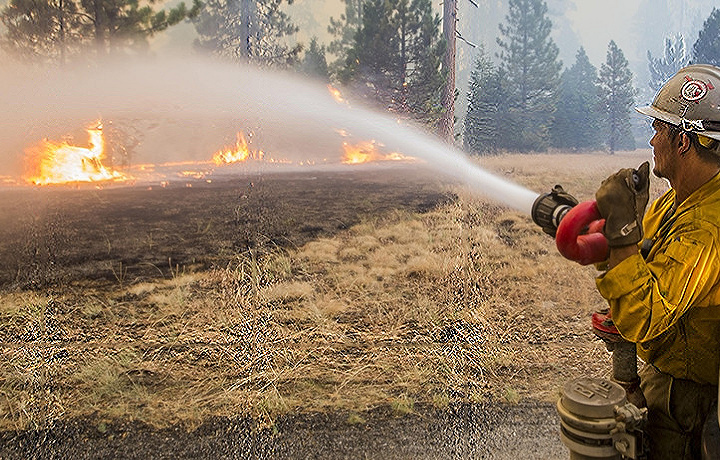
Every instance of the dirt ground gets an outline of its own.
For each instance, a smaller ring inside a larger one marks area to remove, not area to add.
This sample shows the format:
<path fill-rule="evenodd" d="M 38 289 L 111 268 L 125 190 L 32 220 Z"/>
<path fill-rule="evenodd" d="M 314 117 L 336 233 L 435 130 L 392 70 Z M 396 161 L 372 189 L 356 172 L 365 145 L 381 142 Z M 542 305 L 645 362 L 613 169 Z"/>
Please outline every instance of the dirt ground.
<path fill-rule="evenodd" d="M 238 253 L 255 248 L 297 248 L 318 239 L 330 237 L 382 215 L 403 212 L 422 214 L 457 201 L 453 180 L 422 169 L 400 174 L 392 168 L 369 168 L 360 172 L 344 171 L 239 175 L 222 179 L 150 187 L 143 186 L 96 189 L 88 187 L 16 188 L 0 189 L 0 289 L 8 294 L 16 291 L 45 293 L 110 289 L 171 278 L 181 269 L 199 272 L 232 264 Z M 567 459 L 567 451 L 559 439 L 554 404 L 545 400 L 511 399 L 431 406 L 418 405 L 405 412 L 377 406 L 360 415 L 342 410 L 309 413 L 294 411 L 281 415 L 268 424 L 249 417 L 217 416 L 189 426 L 179 423 L 161 429 L 138 421 L 89 416 L 78 418 L 57 417 L 38 427 L 0 430 L 0 459 L 164 458 L 337 458 L 444 459 L 467 458 L 508 459 Z M 37 339 L 15 322 L 0 333 L 2 350 L 23 350 Z M 569 362 L 576 345 L 589 339 L 587 335 L 557 333 L 563 341 L 547 345 L 519 335 L 533 346 L 567 347 Z M 515 221 L 503 221 L 501 227 L 510 232 L 518 230 Z M 46 338 L 62 342 L 79 338 L 44 334 Z M 586 318 L 574 313 L 567 321 L 584 325 Z M 564 378 L 569 368 L 561 363 L 556 370 Z M 517 374 L 511 362 L 501 367 Z M 0 384 L 7 384 L 11 378 L 0 377 Z M 546 365 L 542 371 L 554 372 Z"/>
<path fill-rule="evenodd" d="M 550 403 L 524 403 L 519 404 L 463 405 L 441 410 L 418 408 L 414 413 L 400 417 L 386 410 L 376 410 L 368 414 L 362 423 L 351 423 L 344 413 L 289 415 L 281 417 L 272 428 L 261 428 L 251 419 L 213 418 L 191 432 L 179 426 L 157 430 L 137 422 L 100 426 L 88 420 L 77 420 L 60 423 L 49 430 L 17 433 L 0 432 L 0 458 L 5 459 L 207 459 L 438 459 L 483 459 L 512 460 L 519 459 L 558 460 L 568 458 L 568 452 L 559 439 L 554 406 Z"/>

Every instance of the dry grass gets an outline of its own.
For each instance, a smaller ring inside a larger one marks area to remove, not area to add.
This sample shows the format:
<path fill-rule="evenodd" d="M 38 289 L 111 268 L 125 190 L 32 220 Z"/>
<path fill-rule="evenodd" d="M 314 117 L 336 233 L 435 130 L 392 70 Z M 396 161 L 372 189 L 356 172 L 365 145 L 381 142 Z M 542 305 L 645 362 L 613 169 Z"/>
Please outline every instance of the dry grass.
<path fill-rule="evenodd" d="M 607 352 L 589 331 L 589 315 L 604 304 L 594 288 L 594 268 L 577 266 L 558 255 L 549 239 L 528 218 L 458 190 L 457 201 L 425 214 L 392 212 L 354 226 L 334 238 L 318 239 L 295 250 L 259 249 L 241 254 L 224 269 L 194 272 L 177 267 L 173 277 L 160 282 L 132 284 L 120 279 L 113 290 L 78 284 L 43 296 L 32 292 L 0 292 L 0 322 L 6 342 L 0 351 L 0 429 L 40 428 L 59 418 L 91 415 L 103 419 L 138 419 L 159 426 L 181 421 L 191 426 L 209 416 L 247 414 L 268 420 L 288 411 L 347 410 L 358 424 L 364 410 L 384 404 L 399 414 L 411 412 L 417 403 L 445 407 L 452 402 L 554 400 L 562 383 L 578 374 L 605 375 L 610 370 Z M 636 166 L 648 156 L 645 152 L 614 155 L 533 155 L 488 157 L 482 164 L 534 190 L 549 190 L 557 181 L 580 199 L 589 199 L 602 178 L 621 167 Z M 664 186 L 653 183 L 655 196 Z"/>

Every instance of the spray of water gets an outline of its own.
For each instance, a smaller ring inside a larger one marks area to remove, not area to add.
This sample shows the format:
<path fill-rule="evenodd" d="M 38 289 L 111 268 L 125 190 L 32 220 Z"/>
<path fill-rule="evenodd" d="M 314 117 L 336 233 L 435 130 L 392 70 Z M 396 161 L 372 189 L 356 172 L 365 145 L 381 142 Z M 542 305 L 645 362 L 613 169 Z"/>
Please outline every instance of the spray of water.
<path fill-rule="evenodd" d="M 387 150 L 422 159 L 442 172 L 459 178 L 474 190 L 528 214 L 538 194 L 489 173 L 440 140 L 407 123 L 400 123 L 388 115 L 336 102 L 324 85 L 285 75 L 198 58 L 183 58 L 146 61 L 114 61 L 100 67 L 85 67 L 41 72 L 4 67 L 0 72 L 0 139 L 1 174 L 18 174 L 24 147 L 45 138 L 56 138 L 85 127 L 95 120 L 108 120 L 127 131 L 132 130 L 139 143 L 135 148 L 135 161 L 142 163 L 208 159 L 211 153 L 233 141 L 238 130 L 251 131 L 264 151 L 293 160 L 311 160 L 319 163 L 328 158 L 340 158 L 342 143 L 373 139 L 384 145 Z"/>

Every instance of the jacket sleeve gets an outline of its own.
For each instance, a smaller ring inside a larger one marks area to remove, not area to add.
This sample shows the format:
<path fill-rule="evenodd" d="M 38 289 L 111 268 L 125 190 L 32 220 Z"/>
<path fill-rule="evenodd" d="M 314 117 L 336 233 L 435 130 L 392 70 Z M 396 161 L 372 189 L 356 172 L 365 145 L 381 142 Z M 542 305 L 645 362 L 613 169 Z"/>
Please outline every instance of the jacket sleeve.
<path fill-rule="evenodd" d="M 718 254 L 713 235 L 707 230 L 697 228 L 682 233 L 674 238 L 659 251 L 652 261 L 646 263 L 640 254 L 633 255 L 596 279 L 596 283 L 600 293 L 609 303 L 613 320 L 621 335 L 627 340 L 638 343 L 654 339 L 678 322 L 685 312 L 700 300 L 707 296 L 716 284 L 720 273 Z"/>

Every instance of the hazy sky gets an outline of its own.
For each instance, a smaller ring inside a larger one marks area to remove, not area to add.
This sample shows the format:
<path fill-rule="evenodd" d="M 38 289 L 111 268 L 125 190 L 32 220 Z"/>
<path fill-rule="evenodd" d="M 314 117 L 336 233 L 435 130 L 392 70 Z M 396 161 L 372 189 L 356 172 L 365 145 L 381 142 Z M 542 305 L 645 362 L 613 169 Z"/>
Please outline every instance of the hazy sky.
<path fill-rule="evenodd" d="M 573 25 L 573 29 L 578 35 L 591 61 L 597 63 L 604 61 L 607 50 L 607 44 L 613 39 L 621 49 L 632 50 L 636 48 L 637 38 L 633 36 L 633 28 L 634 18 L 642 0 L 577 0 L 575 11 L 569 11 L 567 15 Z"/>

